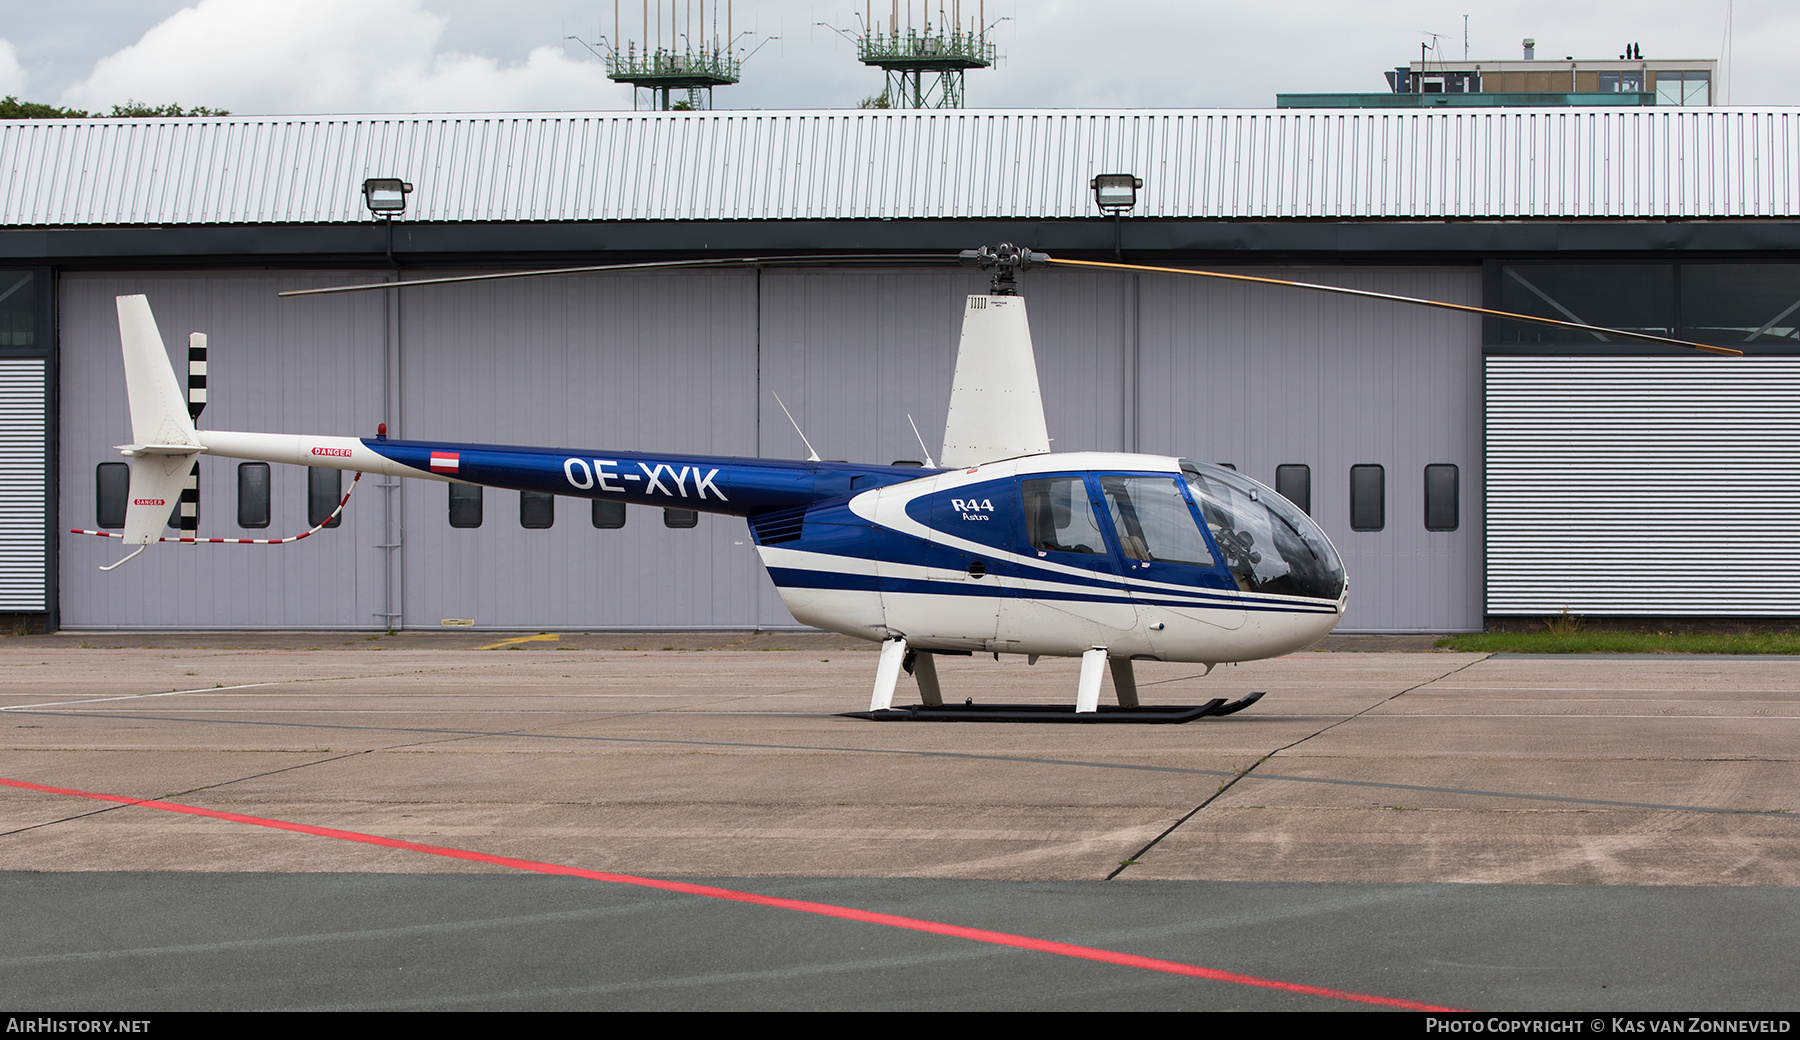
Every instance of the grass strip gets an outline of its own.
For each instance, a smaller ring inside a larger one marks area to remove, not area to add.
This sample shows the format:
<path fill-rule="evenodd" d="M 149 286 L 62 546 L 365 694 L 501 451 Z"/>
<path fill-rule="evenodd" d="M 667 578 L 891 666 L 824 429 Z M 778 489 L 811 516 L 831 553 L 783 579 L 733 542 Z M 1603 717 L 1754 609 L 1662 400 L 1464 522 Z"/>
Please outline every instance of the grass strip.
<path fill-rule="evenodd" d="M 1542 632 L 1514 633 L 1474 633 L 1451 635 L 1437 641 L 1435 647 L 1462 652 L 1560 654 L 1630 653 L 1635 654 L 1763 654 L 1800 655 L 1800 633 L 1690 633 L 1613 631 L 1600 630 L 1564 633 Z"/>

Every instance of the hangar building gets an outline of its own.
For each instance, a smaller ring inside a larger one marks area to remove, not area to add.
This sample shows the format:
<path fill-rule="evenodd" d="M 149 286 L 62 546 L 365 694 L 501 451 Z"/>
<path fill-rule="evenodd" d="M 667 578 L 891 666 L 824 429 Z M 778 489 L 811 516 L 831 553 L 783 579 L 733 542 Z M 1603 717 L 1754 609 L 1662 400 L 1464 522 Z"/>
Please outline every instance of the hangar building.
<path fill-rule="evenodd" d="M 208 427 L 416 438 L 792 457 L 806 453 L 772 396 L 778 392 L 826 458 L 884 462 L 921 457 L 908 416 L 938 449 L 964 295 L 985 288 L 981 274 L 919 258 L 1007 240 L 1074 259 L 1133 261 L 1250 271 L 1740 345 L 1746 359 L 1700 356 L 1422 308 L 1158 274 L 1034 271 L 1024 278 L 1054 447 L 1169 453 L 1222 462 L 1300 497 L 1342 551 L 1352 582 L 1345 632 L 1473 631 L 1502 618 L 1556 614 L 1755 618 L 1800 616 L 1800 454 L 1800 110 L 1707 107 L 1406 111 L 1136 111 L 706 112 L 24 121 L 0 124 L 0 611 L 23 623 L 70 629 L 435 627 L 449 617 L 496 629 L 774 627 L 793 624 L 760 568 L 742 520 L 631 509 L 622 525 L 572 498 L 545 508 L 503 491 L 453 506 L 444 484 L 363 480 L 338 529 L 284 548 L 163 546 L 109 575 L 119 542 L 67 533 L 102 523 L 106 467 L 129 439 L 113 297 L 146 293 L 172 348 L 191 330 L 210 335 Z M 300 531 L 337 486 L 284 466 L 262 474 L 210 457 L 203 465 L 200 534 L 271 538 Z M 810 257 L 803 265 L 600 274 L 286 300 L 276 290 L 487 269 L 748 255 Z M 391 228 L 366 211 L 360 186 L 369 177 L 402 177 L 416 189 Z M 1094 208 L 1091 177 L 1131 172 L 1145 185 L 1119 225 Z"/>

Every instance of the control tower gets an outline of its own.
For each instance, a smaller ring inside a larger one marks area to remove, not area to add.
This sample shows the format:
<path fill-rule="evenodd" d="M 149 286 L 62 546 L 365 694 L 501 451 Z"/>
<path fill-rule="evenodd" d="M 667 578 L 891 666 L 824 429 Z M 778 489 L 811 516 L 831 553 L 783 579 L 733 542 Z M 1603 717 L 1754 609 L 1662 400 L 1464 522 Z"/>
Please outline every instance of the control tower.
<path fill-rule="evenodd" d="M 964 108 L 966 70 L 992 67 L 995 59 L 995 46 L 988 42 L 984 0 L 980 2 L 975 21 L 964 25 L 960 16 L 960 0 L 953 0 L 947 13 L 940 1 L 934 23 L 929 0 L 922 0 L 919 16 L 915 22 L 911 1 L 892 0 L 887 24 L 873 23 L 871 5 L 866 2 L 863 32 L 857 39 L 858 57 L 864 64 L 884 69 L 886 84 L 882 96 L 891 108 Z"/>
<path fill-rule="evenodd" d="M 726 0 L 725 36 L 718 35 L 718 0 L 713 0 L 713 24 L 708 32 L 706 0 L 699 0 L 696 20 L 693 0 L 685 0 L 685 18 L 680 18 L 676 0 L 667 0 L 667 27 L 665 32 L 663 0 L 643 0 L 643 45 L 633 39 L 620 50 L 619 3 L 615 0 L 615 31 L 610 52 L 604 57 L 608 78 L 633 86 L 634 111 L 638 108 L 639 90 L 648 90 L 653 110 L 712 110 L 712 88 L 739 82 L 742 61 L 732 55 L 731 0 Z"/>

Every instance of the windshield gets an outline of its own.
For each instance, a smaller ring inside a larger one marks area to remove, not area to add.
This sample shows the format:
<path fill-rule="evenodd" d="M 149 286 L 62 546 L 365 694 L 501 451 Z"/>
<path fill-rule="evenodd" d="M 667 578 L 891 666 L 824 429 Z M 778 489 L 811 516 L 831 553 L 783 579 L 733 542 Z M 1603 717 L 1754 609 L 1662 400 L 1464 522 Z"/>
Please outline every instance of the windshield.
<path fill-rule="evenodd" d="M 1300 509 L 1268 487 L 1220 466 L 1183 459 L 1180 467 L 1216 544 L 1242 590 L 1338 601 L 1346 587 L 1343 566 L 1325 534 Z"/>

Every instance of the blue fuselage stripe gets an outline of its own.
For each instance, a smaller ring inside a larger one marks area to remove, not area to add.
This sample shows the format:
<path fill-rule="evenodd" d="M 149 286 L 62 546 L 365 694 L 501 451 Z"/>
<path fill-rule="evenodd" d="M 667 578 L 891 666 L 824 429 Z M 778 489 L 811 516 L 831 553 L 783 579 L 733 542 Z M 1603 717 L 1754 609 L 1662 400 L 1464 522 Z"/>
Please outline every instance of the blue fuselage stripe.
<path fill-rule="evenodd" d="M 382 456 L 416 470 L 484 486 L 743 516 L 800 507 L 938 473 L 922 468 L 693 455 L 392 440 L 365 438 L 362 443 Z"/>
<path fill-rule="evenodd" d="M 1166 598 L 1153 594 L 1133 595 L 1119 589 L 1109 596 L 1100 590 L 1061 590 L 1008 586 L 995 581 L 947 579 L 941 580 L 889 577 L 831 571 L 771 566 L 767 569 L 773 581 L 780 587 L 825 589 L 906 594 L 945 595 L 1008 599 L 1026 599 L 1105 604 L 1306 614 L 1336 614 L 1335 604 L 1310 604 L 1219 598 L 1193 599 Z"/>

